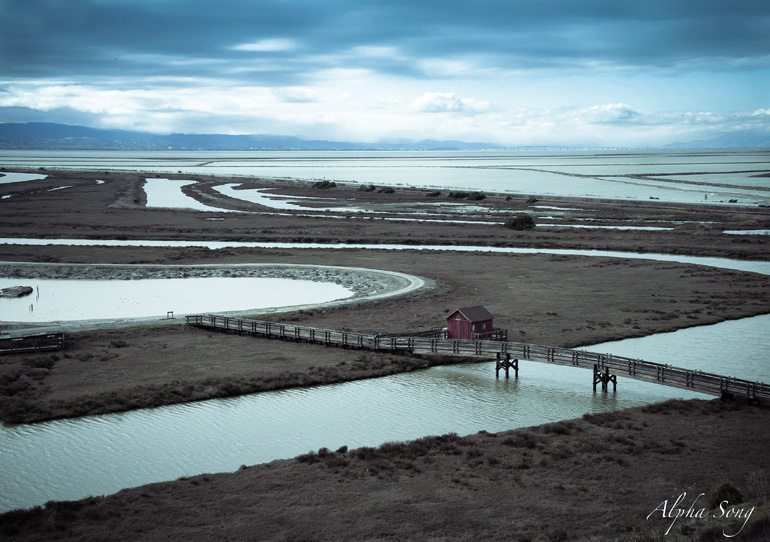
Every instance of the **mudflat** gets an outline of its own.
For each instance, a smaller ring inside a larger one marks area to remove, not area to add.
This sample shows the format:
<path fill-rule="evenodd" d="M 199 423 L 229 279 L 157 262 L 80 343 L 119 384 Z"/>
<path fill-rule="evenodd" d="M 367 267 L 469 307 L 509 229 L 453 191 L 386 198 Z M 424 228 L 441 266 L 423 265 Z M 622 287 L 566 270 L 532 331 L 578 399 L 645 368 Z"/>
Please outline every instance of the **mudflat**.
<path fill-rule="evenodd" d="M 707 492 L 725 476 L 742 485 L 749 473 L 765 474 L 766 409 L 693 402 L 615 414 L 601 423 L 581 420 L 506 434 L 432 438 L 373 451 L 318 452 L 302 458 L 245 469 L 231 475 L 213 475 L 126 491 L 113 497 L 1 516 L 4 532 L 39 540 L 56 531 L 78 539 L 101 539 L 106 532 L 157 540 L 185 533 L 185 538 L 330 540 L 339 539 L 576 539 L 590 535 L 623 536 L 626 529 L 659 528 L 638 515 L 684 488 Z M 537 218 L 534 230 L 516 231 L 503 227 L 504 218 L 524 213 L 535 216 L 537 202 L 491 195 L 480 201 L 456 201 L 417 190 L 363 191 L 352 185 L 320 190 L 307 183 L 238 178 L 245 188 L 266 188 L 275 194 L 311 197 L 308 209 L 280 213 L 218 194 L 213 187 L 229 180 L 184 175 L 199 182 L 183 190 L 200 202 L 245 212 L 198 212 L 147 207 L 142 174 L 122 172 L 48 171 L 46 180 L 4 185 L 0 237 L 178 240 L 431 244 L 593 249 L 717 256 L 768 261 L 766 237 L 727 235 L 722 230 L 768 228 L 770 216 L 759 209 L 668 208 L 641 202 L 621 205 L 548 202 L 570 208 L 568 219 L 591 218 L 594 225 L 672 227 L 667 230 L 568 229 Z M 400 333 L 437 327 L 458 306 L 485 305 L 513 341 L 572 347 L 770 312 L 770 279 L 762 275 L 672 262 L 564 255 L 340 248 L 180 248 L 7 245 L 0 245 L 0 259 L 22 285 L 25 271 L 12 262 L 156 265 L 270 263 L 348 266 L 396 271 L 426 278 L 429 287 L 404 297 L 254 317 L 350 331 Z M 70 332 L 63 352 L 0 357 L 0 417 L 7 422 L 29 422 L 385 375 L 459 360 L 399 356 L 216 333 L 158 322 L 154 325 Z M 452 213 L 425 213 L 414 220 L 426 202 L 451 205 Z M 331 204 L 371 210 L 337 214 L 321 210 Z M 535 445 L 501 444 L 522 434 L 533 435 Z M 644 486 L 652 471 L 659 480 L 654 490 Z M 724 447 L 723 430 L 739 444 Z M 131 524 L 114 510 L 131 510 Z M 199 509 L 194 518 L 180 510 Z"/>

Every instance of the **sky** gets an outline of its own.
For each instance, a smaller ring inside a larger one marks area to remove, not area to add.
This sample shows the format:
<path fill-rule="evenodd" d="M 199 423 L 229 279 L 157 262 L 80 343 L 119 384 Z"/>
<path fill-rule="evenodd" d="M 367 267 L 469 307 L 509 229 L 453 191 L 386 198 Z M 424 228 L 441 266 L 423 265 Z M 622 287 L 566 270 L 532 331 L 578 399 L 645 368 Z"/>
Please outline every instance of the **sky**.
<path fill-rule="evenodd" d="M 0 0 L 0 122 L 50 122 L 163 133 L 276 134 L 337 141 L 392 142 L 428 139 L 488 142 L 503 145 L 584 145 L 640 147 L 711 138 L 731 132 L 770 133 L 770 3 L 766 0 L 386 0 Z"/>

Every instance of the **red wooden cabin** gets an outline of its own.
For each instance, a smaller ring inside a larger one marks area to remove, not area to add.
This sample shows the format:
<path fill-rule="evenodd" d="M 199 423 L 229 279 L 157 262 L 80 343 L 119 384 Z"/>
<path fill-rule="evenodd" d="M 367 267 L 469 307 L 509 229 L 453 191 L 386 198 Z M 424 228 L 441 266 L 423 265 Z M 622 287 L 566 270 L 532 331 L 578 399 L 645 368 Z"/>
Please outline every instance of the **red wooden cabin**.
<path fill-rule="evenodd" d="M 447 318 L 447 338 L 474 340 L 480 339 L 505 340 L 508 338 L 503 338 L 503 334 L 507 336 L 506 330 L 495 329 L 493 326 L 493 316 L 484 306 L 472 306 L 458 309 Z"/>

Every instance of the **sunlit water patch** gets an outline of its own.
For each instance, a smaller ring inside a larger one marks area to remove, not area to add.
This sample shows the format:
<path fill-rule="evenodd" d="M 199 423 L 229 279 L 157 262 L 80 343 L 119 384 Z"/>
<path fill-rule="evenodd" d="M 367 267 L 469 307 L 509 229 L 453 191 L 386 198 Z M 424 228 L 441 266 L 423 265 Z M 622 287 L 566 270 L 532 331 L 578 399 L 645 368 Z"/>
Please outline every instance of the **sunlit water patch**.
<path fill-rule="evenodd" d="M 226 277 L 221 278 L 148 279 L 130 280 L 73 280 L 0 278 L 0 288 L 20 285 L 33 287 L 33 293 L 22 298 L 0 299 L 0 320 L 16 322 L 43 322 L 167 316 L 170 311 L 177 315 L 204 312 L 224 312 L 321 303 L 350 297 L 353 292 L 342 286 L 331 283 L 273 278 Z"/>
<path fill-rule="evenodd" d="M 266 189 L 235 189 L 241 184 L 235 183 L 229 183 L 214 187 L 214 190 L 226 196 L 257 204 L 266 207 L 274 209 L 286 210 L 321 211 L 344 212 L 350 212 L 363 211 L 363 209 L 352 207 L 317 207 L 303 206 L 295 200 L 308 200 L 318 202 L 328 198 L 313 198 L 298 196 L 287 196 L 269 193 Z"/>
<path fill-rule="evenodd" d="M 172 208 L 187 209 L 199 211 L 216 212 L 241 212 L 239 211 L 224 209 L 206 205 L 187 195 L 182 192 L 183 187 L 195 183 L 195 181 L 181 180 L 175 180 L 159 178 L 147 178 L 144 188 L 147 198 L 146 206 L 149 208 Z"/>
<path fill-rule="evenodd" d="M 724 234 L 735 235 L 770 235 L 770 230 L 766 229 L 759 229 L 755 230 L 727 230 L 723 231 Z"/>
<path fill-rule="evenodd" d="M 47 175 L 25 173 L 9 172 L 4 172 L 0 174 L 0 184 L 6 184 L 44 179 Z"/>
<path fill-rule="evenodd" d="M 770 153 L 760 149 L 723 149 L 686 151 L 636 151 L 514 152 L 500 151 L 478 152 L 443 152 L 335 151 L 331 152 L 253 151 L 248 152 L 196 151 L 143 152 L 139 151 L 0 151 L 0 161 L 14 167 L 36 167 L 45 166 L 76 169 L 114 169 L 209 175 L 312 179 L 322 178 L 339 182 L 385 186 L 415 186 L 434 189 L 468 190 L 576 197 L 624 198 L 642 200 L 653 198 L 666 201 L 704 204 L 738 197 L 741 203 L 770 202 L 766 177 L 760 176 L 770 171 Z M 639 178 L 657 175 L 661 178 Z"/>
<path fill-rule="evenodd" d="M 753 317 L 727 321 L 714 325 L 700 326 L 664 333 L 658 333 L 651 337 L 625 339 L 585 348 L 590 351 L 605 353 L 713 373 L 766 383 L 770 383 L 770 314 Z M 734 345 L 727 350 L 726 345 Z"/>

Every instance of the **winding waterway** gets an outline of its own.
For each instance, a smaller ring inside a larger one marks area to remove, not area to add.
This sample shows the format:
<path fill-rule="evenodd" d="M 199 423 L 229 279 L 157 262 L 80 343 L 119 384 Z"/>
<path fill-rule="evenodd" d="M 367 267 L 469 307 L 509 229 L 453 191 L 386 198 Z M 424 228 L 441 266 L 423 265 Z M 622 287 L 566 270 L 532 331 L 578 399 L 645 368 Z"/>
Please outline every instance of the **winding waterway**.
<path fill-rule="evenodd" d="M 592 393 L 590 371 L 522 361 L 518 380 L 495 379 L 493 361 L 476 364 L 438 367 L 412 373 L 329 386 L 271 392 L 228 399 L 0 429 L 0 510 L 37 505 L 50 500 L 78 499 L 88 495 L 110 494 L 120 489 L 199 473 L 233 471 L 243 464 L 254 464 L 293 456 L 322 447 L 355 447 L 449 432 L 468 434 L 481 430 L 496 431 L 578 417 L 583 414 L 631 407 L 676 397 L 707 397 L 692 392 L 620 378 L 617 394 Z M 768 363 L 770 316 L 766 315 L 642 338 L 596 345 L 589 349 L 770 382 Z M 697 258 L 586 251 L 534 250 L 509 250 L 513 252 L 534 252 L 652 258 L 770 273 L 769 262 L 743 262 L 713 258 Z M 456 247 L 463 250 L 499 250 L 485 247 Z M 722 353 L 740 351 L 740 360 Z"/>

